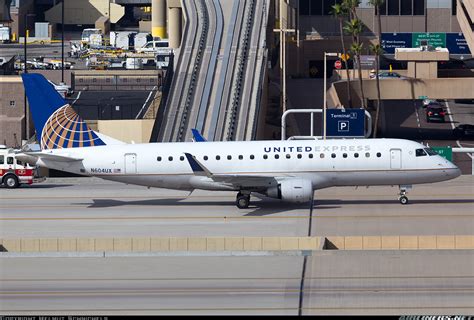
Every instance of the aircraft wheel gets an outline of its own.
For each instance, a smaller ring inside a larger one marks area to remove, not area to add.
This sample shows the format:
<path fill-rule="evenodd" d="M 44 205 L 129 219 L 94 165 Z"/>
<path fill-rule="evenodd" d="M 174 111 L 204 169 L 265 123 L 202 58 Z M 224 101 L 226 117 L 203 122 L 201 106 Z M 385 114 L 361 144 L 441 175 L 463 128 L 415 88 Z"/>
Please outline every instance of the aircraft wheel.
<path fill-rule="evenodd" d="M 236 204 L 239 209 L 245 209 L 249 207 L 250 201 L 250 195 L 242 195 L 240 192 L 237 196 L 236 200 Z"/>
<path fill-rule="evenodd" d="M 400 196 L 399 200 L 402 205 L 404 205 L 408 204 L 408 198 L 405 196 Z"/>

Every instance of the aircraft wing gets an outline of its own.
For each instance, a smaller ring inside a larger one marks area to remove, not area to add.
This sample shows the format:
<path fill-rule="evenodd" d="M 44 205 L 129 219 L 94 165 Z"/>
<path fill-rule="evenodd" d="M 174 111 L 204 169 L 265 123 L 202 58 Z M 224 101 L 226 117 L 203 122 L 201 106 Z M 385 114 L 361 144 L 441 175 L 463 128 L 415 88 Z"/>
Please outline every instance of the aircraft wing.
<path fill-rule="evenodd" d="M 277 184 L 277 177 L 270 176 L 252 175 L 244 175 L 234 174 L 230 175 L 222 174 L 213 174 L 192 155 L 188 153 L 185 153 L 187 159 L 193 171 L 196 176 L 204 176 L 209 178 L 216 182 L 221 183 L 230 184 L 236 187 L 249 188 L 266 188 Z"/>

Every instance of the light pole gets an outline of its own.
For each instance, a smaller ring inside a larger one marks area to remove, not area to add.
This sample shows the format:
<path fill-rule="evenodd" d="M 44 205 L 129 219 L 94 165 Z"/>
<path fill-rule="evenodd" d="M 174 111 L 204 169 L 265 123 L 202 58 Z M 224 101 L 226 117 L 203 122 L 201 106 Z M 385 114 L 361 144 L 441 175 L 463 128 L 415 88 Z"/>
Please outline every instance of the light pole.
<path fill-rule="evenodd" d="M 61 24 L 62 32 L 62 37 L 61 41 L 62 45 L 61 55 L 62 59 L 61 67 L 62 67 L 61 83 L 64 84 L 64 45 L 64 12 L 65 0 L 62 0 L 62 7 L 61 5 L 62 11 L 62 20 Z"/>
<path fill-rule="evenodd" d="M 330 53 L 324 52 L 324 70 L 323 79 L 324 77 L 323 100 L 323 139 L 326 140 L 326 134 L 327 122 L 326 118 L 327 100 L 327 56 L 336 57 L 340 56 L 339 55 L 338 53 Z"/>
<path fill-rule="evenodd" d="M 24 17 L 24 71 L 25 75 L 28 71 L 27 70 L 27 35 L 28 21 L 28 17 L 32 17 L 36 15 L 34 14 L 25 14 Z M 24 90 L 24 115 L 25 119 L 24 126 L 24 139 L 28 141 L 28 135 L 29 129 L 28 131 L 29 123 L 29 117 L 27 113 L 27 103 L 26 90 Z"/>

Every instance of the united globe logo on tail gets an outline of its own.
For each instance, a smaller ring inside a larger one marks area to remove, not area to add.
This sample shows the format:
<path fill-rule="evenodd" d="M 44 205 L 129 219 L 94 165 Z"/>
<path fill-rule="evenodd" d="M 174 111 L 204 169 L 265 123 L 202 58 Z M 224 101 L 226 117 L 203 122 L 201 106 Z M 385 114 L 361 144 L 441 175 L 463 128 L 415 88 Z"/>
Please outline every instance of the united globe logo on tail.
<path fill-rule="evenodd" d="M 100 139 L 97 133 L 91 130 L 88 126 L 74 110 L 59 94 L 43 75 L 39 74 L 22 74 L 23 82 L 36 131 L 40 144 L 42 150 L 48 149 L 75 148 L 105 145 L 104 141 Z"/>
<path fill-rule="evenodd" d="M 43 128 L 41 136 L 41 148 L 44 149 L 71 148 L 97 146 L 105 144 L 87 125 L 75 111 L 71 106 L 67 104 L 55 111 L 46 122 Z"/>

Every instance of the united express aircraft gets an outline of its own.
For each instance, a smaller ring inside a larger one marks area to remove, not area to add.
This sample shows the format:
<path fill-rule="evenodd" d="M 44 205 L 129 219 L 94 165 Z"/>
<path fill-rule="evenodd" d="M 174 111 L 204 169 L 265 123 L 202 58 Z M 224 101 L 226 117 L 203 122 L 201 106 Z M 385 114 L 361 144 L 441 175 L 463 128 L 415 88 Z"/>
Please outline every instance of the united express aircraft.
<path fill-rule="evenodd" d="M 127 144 L 93 131 L 89 127 L 40 74 L 23 74 L 23 81 L 41 148 L 41 152 L 25 152 L 19 156 L 28 162 L 53 169 L 130 184 L 191 191 L 197 189 L 237 192 L 236 204 L 240 209 L 249 207 L 251 193 L 292 202 L 307 202 L 313 199 L 314 190 L 336 186 L 363 186 L 396 185 L 400 186 L 399 201 L 403 204 L 409 203 L 405 192 L 414 184 L 431 183 L 453 179 L 460 175 L 459 168 L 424 145 L 413 141 L 396 139 L 358 139 L 216 142 L 196 142 Z"/>

